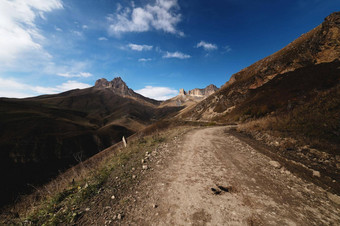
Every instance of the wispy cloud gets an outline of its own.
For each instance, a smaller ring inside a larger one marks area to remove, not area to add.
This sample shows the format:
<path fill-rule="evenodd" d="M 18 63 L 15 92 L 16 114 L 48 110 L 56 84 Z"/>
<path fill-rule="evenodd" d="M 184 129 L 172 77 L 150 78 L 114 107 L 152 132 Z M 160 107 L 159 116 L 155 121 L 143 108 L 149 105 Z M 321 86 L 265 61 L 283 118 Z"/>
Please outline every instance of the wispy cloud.
<path fill-rule="evenodd" d="M 136 90 L 136 92 L 142 95 L 153 99 L 160 100 L 166 100 L 178 95 L 178 90 L 173 89 L 168 87 L 159 87 L 147 86 L 142 89 L 138 90 Z"/>
<path fill-rule="evenodd" d="M 80 31 L 74 30 L 70 31 L 76 36 L 81 37 L 83 37 L 83 33 Z"/>
<path fill-rule="evenodd" d="M 88 84 L 83 83 L 71 80 L 61 84 L 54 87 L 47 87 L 37 86 L 32 88 L 33 90 L 34 91 L 39 94 L 53 94 L 62 92 L 75 89 L 82 89 L 90 87 L 90 85 Z"/>
<path fill-rule="evenodd" d="M 82 78 L 92 76 L 92 74 L 88 72 L 90 67 L 92 67 L 93 63 L 92 61 L 88 61 L 88 60 L 84 61 L 66 60 L 65 61 L 56 63 L 52 62 L 49 62 L 42 67 L 40 71 L 44 74 L 55 75 L 71 78 L 69 77 L 75 77 Z"/>
<path fill-rule="evenodd" d="M 30 97 L 45 94 L 53 94 L 62 92 L 74 89 L 81 89 L 90 87 L 90 85 L 88 84 L 70 80 L 54 87 L 36 86 L 34 86 L 20 82 L 14 79 L 6 78 L 1 78 L 0 76 L 0 97 L 6 97 L 19 98 Z"/>
<path fill-rule="evenodd" d="M 232 51 L 231 47 L 228 45 L 224 47 L 225 52 L 227 53 L 231 51 Z"/>
<path fill-rule="evenodd" d="M 153 47 L 154 46 L 146 45 L 142 45 L 134 44 L 130 43 L 129 45 L 128 43 L 128 47 L 132 50 L 139 51 L 147 50 L 151 50 Z"/>
<path fill-rule="evenodd" d="M 68 73 L 58 73 L 57 75 L 68 78 L 76 77 L 80 78 L 81 77 L 85 78 L 93 76 L 92 75 L 92 74 L 88 72 L 82 72 L 75 74 L 67 72 Z"/>
<path fill-rule="evenodd" d="M 55 30 L 59 32 L 60 32 L 64 31 L 60 28 L 55 26 Z"/>
<path fill-rule="evenodd" d="M 22 58 L 24 56 L 28 56 L 31 58 L 36 55 L 39 56 L 50 56 L 42 47 L 41 42 L 45 39 L 38 28 L 35 23 L 37 16 L 45 20 L 44 13 L 50 12 L 57 9 L 62 9 L 63 7 L 61 0 L 34 0 L 18 1 L 2 0 L 0 3 L 0 56 L 0 66 L 7 66 L 16 62 L 18 58 Z"/>
<path fill-rule="evenodd" d="M 185 34 L 176 28 L 177 24 L 181 21 L 181 14 L 178 13 L 179 7 L 177 0 L 156 0 L 153 5 L 149 4 L 143 7 L 136 7 L 133 3 L 131 8 L 124 8 L 119 4 L 117 8 L 117 13 L 109 15 L 107 18 L 110 24 L 108 29 L 110 34 L 115 35 L 119 35 L 123 33 L 130 32 L 144 32 L 149 31 L 153 29 L 163 31 L 168 33 L 175 34 L 182 36 Z"/>
<path fill-rule="evenodd" d="M 216 44 L 208 43 L 204 41 L 199 41 L 201 42 L 197 43 L 196 48 L 198 48 L 202 47 L 204 50 L 209 51 L 218 49 L 218 48 Z"/>
<path fill-rule="evenodd" d="M 106 41 L 109 40 L 105 37 L 99 37 L 98 40 L 101 41 Z"/>
<path fill-rule="evenodd" d="M 191 58 L 191 56 L 187 54 L 185 54 L 177 51 L 175 52 L 166 52 L 164 56 L 163 54 L 163 58 L 171 58 L 186 59 Z"/>
<path fill-rule="evenodd" d="M 140 62 L 145 62 L 152 61 L 152 59 L 150 58 L 141 58 L 137 60 Z"/>

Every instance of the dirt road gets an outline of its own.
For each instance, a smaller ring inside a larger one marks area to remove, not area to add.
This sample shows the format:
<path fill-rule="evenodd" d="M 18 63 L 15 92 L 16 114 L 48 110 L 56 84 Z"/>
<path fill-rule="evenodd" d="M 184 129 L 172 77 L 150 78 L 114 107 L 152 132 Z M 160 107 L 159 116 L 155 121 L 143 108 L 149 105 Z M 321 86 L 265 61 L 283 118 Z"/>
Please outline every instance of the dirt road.
<path fill-rule="evenodd" d="M 330 200 L 325 190 L 297 177 L 282 167 L 276 165 L 266 156 L 258 152 L 232 135 L 225 133 L 226 127 L 214 127 L 191 131 L 173 148 L 172 155 L 165 160 L 165 165 L 159 162 L 155 167 L 152 178 L 146 184 L 142 185 L 144 195 L 139 196 L 135 205 L 122 223 L 141 225 L 340 225 L 340 205 Z"/>

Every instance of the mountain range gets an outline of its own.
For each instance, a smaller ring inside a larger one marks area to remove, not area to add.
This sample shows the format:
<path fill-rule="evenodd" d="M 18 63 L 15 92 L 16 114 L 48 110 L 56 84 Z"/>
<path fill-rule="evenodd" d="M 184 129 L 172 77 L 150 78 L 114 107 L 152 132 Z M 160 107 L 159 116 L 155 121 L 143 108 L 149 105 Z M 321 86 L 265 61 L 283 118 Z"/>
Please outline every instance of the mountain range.
<path fill-rule="evenodd" d="M 315 146 L 333 155 L 339 155 L 340 138 L 340 13 L 336 12 L 328 16 L 322 24 L 297 39 L 279 51 L 255 63 L 235 74 L 219 89 L 214 85 L 210 85 L 203 89 L 194 89 L 187 92 L 181 89 L 179 95 L 166 101 L 159 101 L 148 98 L 136 93 L 119 77 L 109 81 L 103 78 L 96 81 L 93 87 L 68 91 L 63 93 L 23 99 L 0 98 L 0 162 L 2 182 L 0 193 L 2 203 L 11 202 L 16 195 L 28 189 L 27 183 L 34 185 L 44 183 L 72 165 L 84 160 L 121 140 L 123 136 L 127 137 L 161 120 L 178 121 L 202 121 L 245 124 L 252 122 L 256 124 L 253 130 L 269 131 L 277 135 L 303 138 L 301 142 L 320 142 Z M 329 173 L 339 174 L 339 166 L 333 166 L 323 169 Z M 288 155 L 296 155 L 293 151 Z M 264 120 L 269 123 L 263 124 Z"/>

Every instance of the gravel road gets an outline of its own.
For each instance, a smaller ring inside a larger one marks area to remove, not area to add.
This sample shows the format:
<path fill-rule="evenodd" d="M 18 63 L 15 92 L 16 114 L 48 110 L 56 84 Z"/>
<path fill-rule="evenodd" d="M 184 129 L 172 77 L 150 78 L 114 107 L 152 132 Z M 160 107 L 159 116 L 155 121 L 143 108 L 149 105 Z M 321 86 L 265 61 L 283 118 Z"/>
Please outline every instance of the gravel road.
<path fill-rule="evenodd" d="M 175 144 L 167 149 L 168 156 L 164 156 L 163 162 L 155 166 L 149 180 L 142 184 L 136 203 L 127 215 L 122 224 L 142 225 L 340 225 L 340 205 L 334 201 L 339 196 L 333 196 L 320 187 L 299 178 L 272 160 L 230 134 L 226 133 L 227 127 L 211 127 L 191 131 Z"/>

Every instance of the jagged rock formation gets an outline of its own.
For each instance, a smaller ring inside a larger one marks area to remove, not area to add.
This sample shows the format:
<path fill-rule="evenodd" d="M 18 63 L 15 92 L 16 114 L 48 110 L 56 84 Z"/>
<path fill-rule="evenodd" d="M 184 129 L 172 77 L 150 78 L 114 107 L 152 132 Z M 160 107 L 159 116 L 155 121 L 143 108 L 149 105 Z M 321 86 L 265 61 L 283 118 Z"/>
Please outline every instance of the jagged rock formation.
<path fill-rule="evenodd" d="M 179 95 L 166 101 L 161 104 L 161 106 L 189 106 L 199 102 L 200 101 L 212 94 L 216 92 L 218 89 L 215 85 L 211 84 L 206 87 L 207 88 L 202 89 L 196 88 L 187 92 L 183 89 L 181 88 L 179 91 Z"/>
<path fill-rule="evenodd" d="M 113 92 L 115 94 L 124 97 L 137 98 L 139 102 L 140 101 L 147 103 L 150 103 L 154 105 L 158 105 L 162 102 L 160 101 L 154 100 L 143 96 L 135 92 L 127 86 L 125 82 L 120 78 L 122 77 L 117 77 L 110 81 L 110 82 L 106 79 L 105 78 L 99 79 L 95 82 L 95 86 L 92 88 L 97 89 L 106 89 Z"/>
<path fill-rule="evenodd" d="M 210 85 L 203 89 L 196 88 L 192 90 L 191 89 L 188 93 L 188 95 L 202 97 L 206 97 L 212 94 L 218 90 L 218 89 L 215 85 L 211 84 Z"/>
<path fill-rule="evenodd" d="M 117 77 L 112 80 L 112 81 L 108 82 L 105 78 L 99 79 L 96 81 L 94 88 L 108 88 L 114 90 L 116 94 L 118 94 L 124 96 L 136 96 L 134 91 L 131 89 L 129 89 L 125 82 L 119 77 Z"/>
<path fill-rule="evenodd" d="M 186 95 L 187 94 L 185 90 L 182 88 L 180 90 L 180 94 L 178 95 Z"/>

